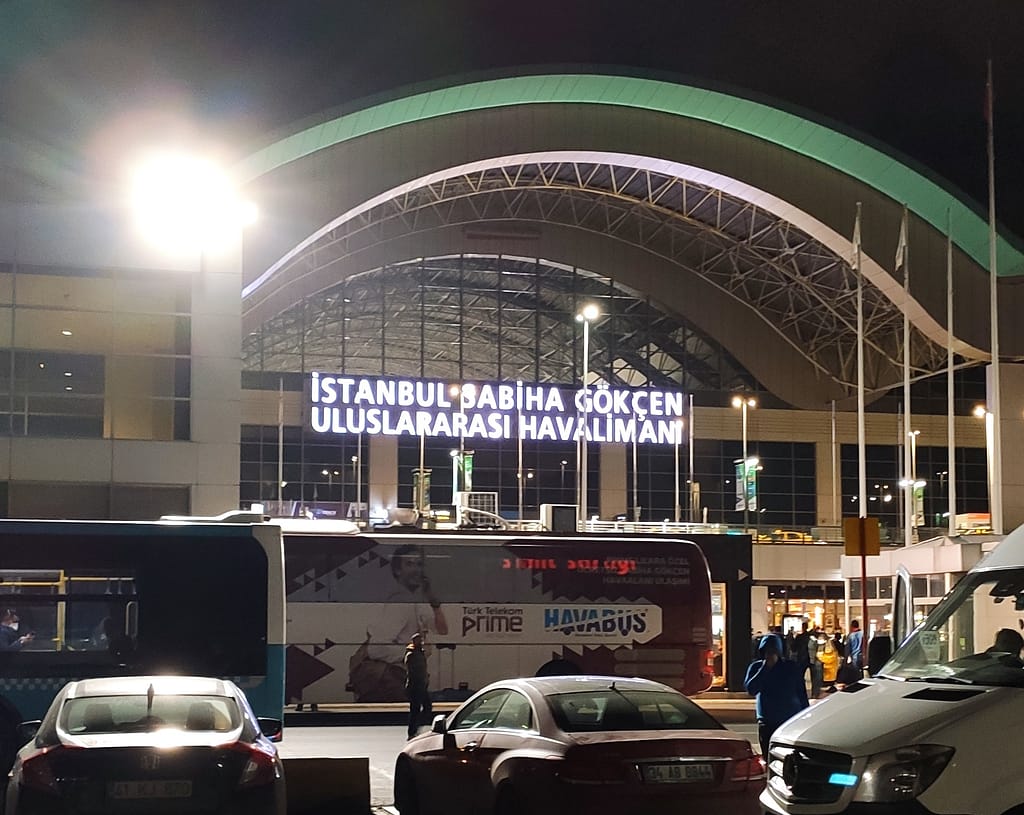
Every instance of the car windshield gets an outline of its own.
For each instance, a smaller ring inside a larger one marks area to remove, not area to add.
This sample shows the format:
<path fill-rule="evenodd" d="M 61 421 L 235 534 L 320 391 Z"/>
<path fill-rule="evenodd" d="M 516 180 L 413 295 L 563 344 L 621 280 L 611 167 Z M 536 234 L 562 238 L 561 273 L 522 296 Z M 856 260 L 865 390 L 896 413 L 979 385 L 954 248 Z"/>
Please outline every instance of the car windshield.
<path fill-rule="evenodd" d="M 548 695 L 547 700 L 559 729 L 567 732 L 645 730 L 723 729 L 718 722 L 686 697 L 670 691 L 650 691 L 619 689 L 609 685 L 609 688 Z"/>
<path fill-rule="evenodd" d="M 146 694 L 85 697 L 70 699 L 65 703 L 60 716 L 60 728 L 70 735 L 88 735 L 102 733 L 131 733 L 150 732 L 169 728 L 178 730 L 228 732 L 240 726 L 241 715 L 234 699 L 222 696 L 174 695 L 155 695 L 150 706 Z"/>
<path fill-rule="evenodd" d="M 915 630 L 879 672 L 881 676 L 909 681 L 1024 687 L 1024 663 L 1021 659 L 1021 631 L 1024 618 L 1024 568 L 967 574 Z"/>

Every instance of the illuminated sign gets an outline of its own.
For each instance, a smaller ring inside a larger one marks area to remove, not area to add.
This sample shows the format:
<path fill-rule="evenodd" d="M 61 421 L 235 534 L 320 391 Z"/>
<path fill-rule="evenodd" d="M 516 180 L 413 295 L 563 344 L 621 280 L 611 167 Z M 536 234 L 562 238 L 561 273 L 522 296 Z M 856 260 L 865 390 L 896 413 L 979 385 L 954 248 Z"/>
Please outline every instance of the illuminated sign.
<path fill-rule="evenodd" d="M 381 378 L 337 375 L 313 372 L 310 381 L 310 427 L 315 433 L 389 435 L 505 440 L 509 439 L 575 441 L 582 437 L 595 442 L 654 444 L 679 444 L 682 440 L 683 393 L 673 391 L 599 387 L 574 389 L 519 383 L 471 383 L 453 384 L 438 380 Z"/>

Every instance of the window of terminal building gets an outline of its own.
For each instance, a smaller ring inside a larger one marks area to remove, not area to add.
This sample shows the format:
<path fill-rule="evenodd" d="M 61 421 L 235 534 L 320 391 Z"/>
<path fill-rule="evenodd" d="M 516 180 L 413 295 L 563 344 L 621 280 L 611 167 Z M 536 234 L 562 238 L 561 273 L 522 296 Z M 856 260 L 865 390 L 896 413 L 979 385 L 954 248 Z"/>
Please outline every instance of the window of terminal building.
<path fill-rule="evenodd" d="M 187 440 L 190 436 L 189 401 L 191 387 L 190 278 L 149 272 L 16 267 L 0 274 L 0 367 L 0 434 L 17 436 L 159 440 Z"/>
<path fill-rule="evenodd" d="M 865 445 L 868 507 L 867 516 L 879 518 L 882 542 L 896 544 L 904 541 L 903 520 L 902 456 L 903 447 L 894 445 Z M 918 516 L 919 538 L 942 535 L 948 527 L 949 496 L 948 481 L 949 462 L 948 447 L 943 445 L 945 438 L 935 440 L 935 445 L 927 445 L 920 437 L 917 446 L 917 478 L 925 483 Z M 984 449 L 957 447 L 956 451 L 957 513 L 988 512 L 986 453 Z M 858 516 L 859 470 L 857 445 L 845 444 L 841 446 L 841 504 L 843 517 Z"/>

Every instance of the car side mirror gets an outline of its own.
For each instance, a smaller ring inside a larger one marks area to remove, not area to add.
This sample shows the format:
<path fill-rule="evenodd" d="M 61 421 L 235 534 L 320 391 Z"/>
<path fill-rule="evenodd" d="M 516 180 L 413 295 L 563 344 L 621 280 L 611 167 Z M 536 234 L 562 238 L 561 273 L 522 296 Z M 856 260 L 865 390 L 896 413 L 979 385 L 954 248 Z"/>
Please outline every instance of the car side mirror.
<path fill-rule="evenodd" d="M 31 720 L 20 723 L 17 728 L 17 735 L 22 745 L 35 739 L 38 732 L 42 724 L 41 720 Z"/>
<path fill-rule="evenodd" d="M 431 732 L 437 734 L 442 734 L 446 733 L 446 717 L 440 713 L 439 715 L 435 716 L 432 722 Z"/>
<path fill-rule="evenodd" d="M 261 733 L 273 742 L 281 742 L 283 735 L 283 727 L 281 719 L 260 717 L 257 720 L 260 727 Z"/>

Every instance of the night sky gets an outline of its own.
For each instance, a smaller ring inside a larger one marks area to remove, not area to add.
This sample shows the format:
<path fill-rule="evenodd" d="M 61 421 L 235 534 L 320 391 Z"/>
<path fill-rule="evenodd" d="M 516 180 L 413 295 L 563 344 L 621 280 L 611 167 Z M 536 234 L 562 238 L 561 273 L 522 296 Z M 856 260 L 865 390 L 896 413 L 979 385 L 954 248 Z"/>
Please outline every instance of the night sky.
<path fill-rule="evenodd" d="M 0 0 L 0 200 L 62 200 L 100 195 L 115 188 L 117 159 L 146 141 L 177 139 L 231 160 L 287 130 L 290 124 L 371 96 L 478 72 L 524 73 L 531 66 L 630 72 L 727 90 L 778 105 L 887 145 L 986 206 L 985 126 L 983 112 L 986 58 L 994 61 L 998 209 L 1001 221 L 1024 237 L 1024 4 L 1017 0 L 841 2 L 723 2 L 559 0 L 513 2 L 310 0 L 229 2 L 218 0 Z"/>

